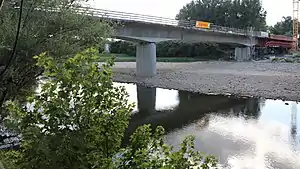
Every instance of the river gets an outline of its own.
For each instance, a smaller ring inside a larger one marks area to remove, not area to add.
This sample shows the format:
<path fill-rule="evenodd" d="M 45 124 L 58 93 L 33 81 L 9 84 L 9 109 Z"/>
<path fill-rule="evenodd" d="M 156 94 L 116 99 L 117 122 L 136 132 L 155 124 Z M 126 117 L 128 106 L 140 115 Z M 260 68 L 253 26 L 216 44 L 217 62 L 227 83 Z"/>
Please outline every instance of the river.
<path fill-rule="evenodd" d="M 232 96 L 208 95 L 204 95 L 182 91 L 154 88 L 149 88 L 132 84 L 116 83 L 116 86 L 124 85 L 129 95 L 129 101 L 137 103 L 134 109 L 133 114 L 125 139 L 128 140 L 128 136 L 139 126 L 150 123 L 154 127 L 160 125 L 164 127 L 166 131 L 165 138 L 166 142 L 176 148 L 184 138 L 185 136 L 192 135 L 196 136 L 195 144 L 197 149 L 208 154 L 216 156 L 224 167 L 230 169 L 300 169 L 300 158 L 299 154 L 300 150 L 299 137 L 297 133 L 299 133 L 299 117 L 300 104 L 289 101 L 251 98 L 249 97 L 239 98 Z"/>

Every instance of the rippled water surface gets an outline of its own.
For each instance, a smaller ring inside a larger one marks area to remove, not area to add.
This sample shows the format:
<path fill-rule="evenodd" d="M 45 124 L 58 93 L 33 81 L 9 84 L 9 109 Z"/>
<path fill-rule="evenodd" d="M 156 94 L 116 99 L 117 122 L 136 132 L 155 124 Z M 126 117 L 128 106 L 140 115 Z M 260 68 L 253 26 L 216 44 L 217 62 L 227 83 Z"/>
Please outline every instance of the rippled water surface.
<path fill-rule="evenodd" d="M 130 102 L 137 103 L 128 129 L 127 138 L 138 126 L 149 123 L 154 126 L 161 125 L 166 129 L 166 141 L 170 144 L 176 147 L 186 136 L 191 134 L 196 136 L 196 148 L 202 151 L 216 156 L 224 167 L 230 169 L 300 169 L 300 151 L 298 130 L 299 126 L 299 115 L 300 105 L 294 102 L 275 100 L 248 98 L 238 98 L 226 96 L 209 95 L 203 95 L 182 91 L 162 89 L 148 88 L 131 84 L 123 84 L 117 83 L 116 85 L 124 85 L 130 95 Z"/>

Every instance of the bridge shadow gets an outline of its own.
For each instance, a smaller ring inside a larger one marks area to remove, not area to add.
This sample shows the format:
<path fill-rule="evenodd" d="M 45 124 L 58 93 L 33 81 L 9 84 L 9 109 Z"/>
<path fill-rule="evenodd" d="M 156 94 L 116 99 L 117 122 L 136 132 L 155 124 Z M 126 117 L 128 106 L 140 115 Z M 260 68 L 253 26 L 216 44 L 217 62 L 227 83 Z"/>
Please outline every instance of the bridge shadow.
<path fill-rule="evenodd" d="M 208 115 L 213 114 L 218 114 L 238 116 L 246 116 L 250 118 L 257 118 L 259 115 L 259 100 L 255 99 L 243 98 L 244 99 L 238 98 L 225 96 L 215 95 L 206 95 L 195 93 L 188 92 L 184 91 L 179 91 L 177 96 L 178 104 L 172 107 L 164 108 L 162 109 L 156 108 L 156 104 L 157 94 L 156 88 L 149 88 L 141 86 L 137 86 L 138 111 L 132 115 L 128 129 L 125 134 L 125 144 L 129 141 L 129 136 L 140 126 L 147 124 L 151 124 L 153 129 L 158 126 L 162 126 L 165 128 L 166 134 L 174 130 L 179 129 L 201 119 L 205 122 L 202 127 L 205 127 L 209 122 Z M 165 99 L 171 99 L 165 96 L 164 95 Z"/>

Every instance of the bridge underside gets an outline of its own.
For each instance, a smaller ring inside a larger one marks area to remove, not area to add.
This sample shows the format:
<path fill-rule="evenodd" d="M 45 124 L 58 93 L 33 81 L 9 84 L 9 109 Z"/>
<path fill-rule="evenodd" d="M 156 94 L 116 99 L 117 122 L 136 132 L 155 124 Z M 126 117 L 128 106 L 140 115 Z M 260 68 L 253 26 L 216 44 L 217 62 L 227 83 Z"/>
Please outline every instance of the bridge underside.
<path fill-rule="evenodd" d="M 117 29 L 117 32 L 115 37 L 121 39 L 130 41 L 141 42 L 153 42 L 155 43 L 165 41 L 175 40 L 179 40 L 183 42 L 210 42 L 219 43 L 234 44 L 237 46 L 252 46 L 258 44 L 258 40 L 255 39 L 251 40 L 248 36 L 235 34 L 231 33 L 224 33 L 209 31 L 201 31 L 194 29 L 187 29 L 179 27 L 168 26 L 168 25 L 137 23 L 125 23 L 123 26 Z"/>
<path fill-rule="evenodd" d="M 156 44 L 157 43 L 153 42 L 135 41 L 136 47 L 136 75 L 140 77 L 151 77 L 156 75 Z M 235 60 L 240 61 L 247 61 L 251 59 L 250 47 L 243 47 L 239 46 L 235 48 Z"/>

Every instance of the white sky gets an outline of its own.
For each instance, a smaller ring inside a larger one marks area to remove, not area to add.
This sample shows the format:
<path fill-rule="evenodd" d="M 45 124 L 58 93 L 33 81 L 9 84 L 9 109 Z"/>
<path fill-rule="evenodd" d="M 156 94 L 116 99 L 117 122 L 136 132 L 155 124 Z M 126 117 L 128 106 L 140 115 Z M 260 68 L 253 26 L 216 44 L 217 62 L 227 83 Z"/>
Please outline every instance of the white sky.
<path fill-rule="evenodd" d="M 175 18 L 176 15 L 183 6 L 192 0 L 93 0 L 93 4 L 92 7 L 103 9 L 114 10 L 125 12 L 129 12 L 133 13 L 151 15 L 171 18 Z M 274 25 L 276 22 L 281 20 L 282 16 L 292 16 L 293 12 L 293 0 L 262 0 L 263 6 L 266 10 L 268 12 L 267 17 L 267 25 Z"/>

